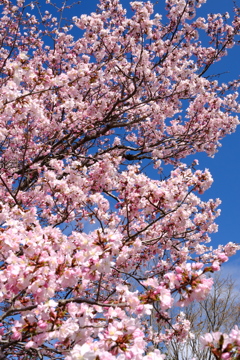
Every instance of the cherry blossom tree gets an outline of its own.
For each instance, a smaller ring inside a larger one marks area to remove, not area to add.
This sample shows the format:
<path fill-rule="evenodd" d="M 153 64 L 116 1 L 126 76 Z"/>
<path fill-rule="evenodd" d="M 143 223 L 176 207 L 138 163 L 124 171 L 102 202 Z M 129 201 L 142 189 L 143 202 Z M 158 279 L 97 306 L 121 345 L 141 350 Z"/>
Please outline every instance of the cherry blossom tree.
<path fill-rule="evenodd" d="M 213 65 L 227 54 L 228 49 L 235 46 L 240 24 L 238 8 L 233 15 L 210 14 L 206 19 L 197 16 L 197 9 L 206 0 L 166 0 L 166 10 L 163 16 L 155 12 L 152 2 L 134 1 L 130 3 L 132 10 L 131 17 L 118 0 L 101 0 L 97 11 L 89 15 L 78 14 L 68 21 L 63 19 L 68 2 L 58 10 L 48 0 L 42 9 L 37 2 L 1 0 L 0 39 L 1 90 L 0 95 L 0 168 L 0 248 L 0 335 L 1 359 L 87 359 L 91 360 L 164 359 L 165 355 L 159 349 L 172 340 L 183 341 L 189 336 L 190 324 L 180 307 L 205 299 L 214 281 L 207 274 L 217 271 L 240 247 L 232 242 L 214 249 L 209 245 L 211 233 L 217 231 L 216 219 L 220 200 L 202 201 L 201 196 L 211 185 L 213 180 L 209 171 L 197 169 L 197 159 L 190 166 L 186 158 L 201 151 L 213 157 L 223 137 L 235 131 L 238 124 L 237 79 L 226 84 L 209 77 Z M 237 328 L 228 335 L 203 334 L 202 342 L 211 348 L 217 359 L 228 359 L 239 346 L 239 332 Z M 154 313 L 159 327 L 154 327 L 151 320 Z M 171 317 L 172 308 L 181 310 Z M 162 175 L 171 167 L 168 175 Z"/>

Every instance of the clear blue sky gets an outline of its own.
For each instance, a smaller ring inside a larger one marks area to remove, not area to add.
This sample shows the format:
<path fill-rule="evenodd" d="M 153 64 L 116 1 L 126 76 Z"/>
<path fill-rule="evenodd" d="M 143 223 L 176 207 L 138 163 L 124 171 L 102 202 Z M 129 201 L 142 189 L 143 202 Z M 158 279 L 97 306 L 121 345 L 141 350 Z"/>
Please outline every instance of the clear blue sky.
<path fill-rule="evenodd" d="M 238 131 L 222 140 L 222 146 L 214 158 L 209 158 L 204 154 L 198 154 L 193 157 L 198 158 L 200 162 L 199 167 L 201 169 L 208 168 L 212 174 L 214 182 L 211 188 L 204 195 L 204 199 L 215 198 L 219 198 L 222 200 L 221 211 L 221 215 L 217 220 L 219 227 L 219 232 L 212 236 L 214 248 L 218 244 L 224 244 L 229 241 L 240 242 L 239 228 L 240 222 L 240 163 L 239 159 L 240 149 L 240 125 Z M 226 72 L 219 80 L 220 82 L 236 79 L 240 74 L 240 48 L 239 46 L 229 50 L 229 55 L 216 64 L 214 71 L 216 74 Z M 197 13 L 200 16 L 204 16 L 209 13 L 223 13 L 227 11 L 231 14 L 233 7 L 233 2 L 230 0 L 208 0 Z M 96 9 L 97 0 L 82 0 L 80 5 L 74 9 L 79 11 L 78 14 L 75 10 L 74 15 L 79 16 L 84 13 L 89 14 Z M 240 269 L 240 252 L 237 256 L 233 257 L 229 263 L 225 265 L 224 269 L 237 276 Z M 165 0 L 159 0 L 155 7 L 156 11 L 161 13 L 164 6 Z M 121 0 L 122 5 L 129 9 L 130 0 Z M 236 1 L 240 7 L 240 0 Z"/>

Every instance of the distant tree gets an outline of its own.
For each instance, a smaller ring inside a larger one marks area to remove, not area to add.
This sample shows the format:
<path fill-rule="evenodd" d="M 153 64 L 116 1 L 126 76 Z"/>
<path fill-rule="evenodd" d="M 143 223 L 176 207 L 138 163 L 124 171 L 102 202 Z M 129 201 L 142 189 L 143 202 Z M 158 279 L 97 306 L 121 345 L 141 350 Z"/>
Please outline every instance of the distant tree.
<path fill-rule="evenodd" d="M 175 340 L 171 341 L 168 347 L 168 354 L 166 359 L 177 360 L 188 360 L 193 358 L 197 360 L 214 360 L 216 358 L 210 350 L 209 348 L 204 348 L 200 341 L 200 336 L 205 333 L 211 333 L 218 332 L 229 333 L 234 326 L 240 324 L 240 302 L 239 289 L 234 280 L 230 276 L 226 277 L 222 274 L 218 274 L 214 276 L 214 282 L 211 291 L 205 299 L 205 300 L 198 302 L 193 302 L 187 307 L 183 309 L 186 315 L 186 319 L 190 321 L 191 326 L 190 330 L 192 334 L 184 343 L 180 343 Z"/>
<path fill-rule="evenodd" d="M 12 360 L 63 359 L 69 360 L 164 359 L 165 355 L 160 351 L 170 342 L 186 340 L 192 325 L 182 312 L 171 311 L 205 299 L 211 289 L 212 280 L 208 275 L 217 271 L 240 247 L 232 242 L 214 249 L 208 246 L 211 233 L 217 231 L 215 220 L 219 213 L 220 200 L 203 201 L 200 196 L 211 186 L 213 180 L 209 171 L 197 169 L 197 160 L 190 165 L 182 162 L 187 156 L 201 152 L 214 155 L 223 137 L 235 131 L 238 124 L 237 79 L 225 85 L 212 77 L 211 67 L 235 45 L 240 26 L 238 8 L 233 15 L 210 14 L 206 19 L 196 16 L 196 9 L 206 0 L 166 0 L 166 17 L 155 13 L 151 2 L 131 2 L 132 18 L 117 0 L 101 0 L 95 13 L 75 17 L 68 22 L 64 17 L 68 2 L 52 7 L 50 0 L 41 8 L 37 1 L 1 0 L 0 5 L 0 90 L 0 358 Z M 239 331 L 235 329 L 228 335 L 208 335 L 200 338 L 220 360 L 237 355 Z M 155 330 L 151 323 L 153 313 L 162 331 Z M 167 170 L 166 163 L 172 170 L 164 177 L 162 169 Z"/>

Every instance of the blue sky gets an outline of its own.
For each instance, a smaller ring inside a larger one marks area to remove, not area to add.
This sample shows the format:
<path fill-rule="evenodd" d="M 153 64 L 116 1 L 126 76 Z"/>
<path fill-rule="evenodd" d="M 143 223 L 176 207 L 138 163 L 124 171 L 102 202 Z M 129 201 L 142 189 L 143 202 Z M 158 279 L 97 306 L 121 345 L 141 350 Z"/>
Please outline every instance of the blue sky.
<path fill-rule="evenodd" d="M 215 198 L 219 198 L 223 201 L 220 207 L 222 212 L 217 221 L 219 225 L 219 232 L 212 236 L 214 247 L 220 244 L 224 244 L 229 241 L 240 242 L 239 230 L 240 220 L 240 164 L 239 160 L 240 148 L 239 135 L 240 137 L 240 126 L 235 133 L 226 137 L 222 142 L 222 146 L 214 158 L 210 158 L 203 154 L 198 154 L 193 157 L 198 158 L 200 163 L 199 166 L 200 169 L 208 168 L 212 174 L 214 181 L 213 185 L 204 195 L 204 199 Z M 240 50 L 239 46 L 229 50 L 229 55 L 216 64 L 214 70 L 215 73 L 224 73 L 219 80 L 221 82 L 235 79 L 239 76 Z M 198 16 L 204 16 L 209 13 L 223 13 L 227 11 L 231 14 L 233 7 L 233 2 L 230 0 L 207 0 L 206 4 L 203 4 L 202 8 L 198 10 Z M 79 6 L 75 8 L 74 15 L 79 16 L 84 13 L 89 14 L 96 9 L 97 0 L 82 0 Z M 235 277 L 240 269 L 239 255 L 233 257 L 229 263 L 224 266 L 224 271 L 230 272 Z M 161 13 L 165 2 L 164 0 L 159 0 L 155 7 L 157 13 Z M 129 9 L 129 0 L 121 0 L 122 5 Z M 240 6 L 240 0 L 236 3 Z"/>

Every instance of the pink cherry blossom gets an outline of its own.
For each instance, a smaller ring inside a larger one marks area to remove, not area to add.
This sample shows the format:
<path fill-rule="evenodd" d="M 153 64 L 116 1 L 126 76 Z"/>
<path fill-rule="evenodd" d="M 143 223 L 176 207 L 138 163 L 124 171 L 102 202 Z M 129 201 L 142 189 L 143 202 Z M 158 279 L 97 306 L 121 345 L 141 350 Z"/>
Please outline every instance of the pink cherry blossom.
<path fill-rule="evenodd" d="M 240 247 L 232 242 L 212 249 L 210 235 L 218 230 L 216 222 L 221 202 L 218 198 L 203 201 L 202 194 L 214 183 L 210 170 L 200 169 L 197 157 L 200 151 L 212 156 L 216 153 L 223 137 L 234 132 L 239 123 L 238 81 L 234 80 L 226 84 L 212 78 L 212 65 L 227 54 L 227 49 L 235 46 L 240 24 L 238 9 L 234 15 L 211 14 L 206 18 L 198 17 L 198 9 L 205 1 L 167 0 L 164 14 L 157 14 L 151 1 L 134 1 L 130 3 L 131 13 L 117 0 L 100 0 L 96 11 L 88 15 L 76 9 L 75 16 L 67 22 L 65 16 L 69 5 L 58 8 L 49 0 L 44 5 L 31 2 L 5 0 L 1 2 L 0 35 L 1 90 L 0 95 L 0 223 L 0 344 L 4 357 L 17 359 L 44 358 L 74 360 L 131 360 L 165 359 L 165 355 L 154 347 L 165 349 L 170 340 L 181 342 L 190 336 L 191 324 L 179 307 L 206 298 L 211 290 L 212 282 L 211 274 L 219 269 Z M 220 359 L 229 359 L 239 351 L 239 328 L 234 328 L 228 335 L 219 333 L 202 335 L 201 340 Z M 190 165 L 187 157 L 194 154 L 196 159 Z"/>

